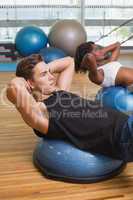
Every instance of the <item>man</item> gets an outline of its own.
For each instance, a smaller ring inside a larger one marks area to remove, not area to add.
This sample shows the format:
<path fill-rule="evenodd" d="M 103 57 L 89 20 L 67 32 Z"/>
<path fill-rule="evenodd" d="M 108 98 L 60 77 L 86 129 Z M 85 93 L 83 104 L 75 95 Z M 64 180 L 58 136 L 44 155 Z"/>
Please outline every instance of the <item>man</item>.
<path fill-rule="evenodd" d="M 47 64 L 43 61 L 40 55 L 34 54 L 32 56 L 26 57 L 20 61 L 17 67 L 16 74 L 17 77 L 10 81 L 7 90 L 7 97 L 16 107 L 24 120 L 29 126 L 33 128 L 36 134 L 41 137 L 58 138 L 65 138 L 74 144 L 79 148 L 105 154 L 122 159 L 126 161 L 133 161 L 133 144 L 132 117 L 129 117 L 124 114 L 109 108 L 103 107 L 97 102 L 89 101 L 69 92 L 74 72 L 74 60 L 70 57 L 66 57 Z M 53 74 L 58 73 L 57 79 Z"/>

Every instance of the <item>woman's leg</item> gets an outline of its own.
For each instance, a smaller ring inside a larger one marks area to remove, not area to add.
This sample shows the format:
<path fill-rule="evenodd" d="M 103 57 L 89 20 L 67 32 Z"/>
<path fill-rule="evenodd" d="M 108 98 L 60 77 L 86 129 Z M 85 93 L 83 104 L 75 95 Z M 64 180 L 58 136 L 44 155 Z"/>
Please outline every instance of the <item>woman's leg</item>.
<path fill-rule="evenodd" d="M 115 84 L 118 85 L 128 86 L 133 84 L 133 69 L 132 68 L 122 67 L 121 67 L 118 72 L 116 77 Z"/>

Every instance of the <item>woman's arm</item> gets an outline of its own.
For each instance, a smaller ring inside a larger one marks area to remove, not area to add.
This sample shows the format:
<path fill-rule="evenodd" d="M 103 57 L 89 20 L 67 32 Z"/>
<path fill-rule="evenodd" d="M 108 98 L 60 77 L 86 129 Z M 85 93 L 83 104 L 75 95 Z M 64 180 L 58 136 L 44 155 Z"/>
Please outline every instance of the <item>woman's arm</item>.
<path fill-rule="evenodd" d="M 112 51 L 118 47 L 120 47 L 120 43 L 119 42 L 115 42 L 117 43 L 114 43 L 105 47 L 104 47 L 99 51 L 102 51 L 102 53 L 106 54 L 107 52 Z"/>
<path fill-rule="evenodd" d="M 87 70 L 87 67 L 89 72 L 88 76 L 90 80 L 96 84 L 101 84 L 103 80 L 103 75 L 97 68 L 97 63 L 96 58 L 94 54 L 89 54 L 91 53 L 85 55 L 81 64 L 83 65 L 82 67 L 86 66 L 85 67 Z"/>
<path fill-rule="evenodd" d="M 40 102 L 40 103 L 35 101 L 35 100 L 30 93 L 30 88 L 28 85 L 27 81 L 23 78 L 17 77 L 18 78 L 14 78 L 9 84 L 7 88 L 7 97 L 16 107 L 20 113 L 25 122 L 31 127 L 45 134 L 46 132 L 47 134 L 48 126 L 48 120 L 46 114 L 46 108 L 44 104 Z"/>
<path fill-rule="evenodd" d="M 53 73 L 59 73 L 59 75 L 57 79 L 57 87 L 58 87 L 62 90 L 64 90 L 69 91 L 73 77 L 74 73 L 74 59 L 70 57 L 64 57 L 66 58 L 59 59 L 52 62 L 48 64 L 49 66 L 50 72 Z"/>
<path fill-rule="evenodd" d="M 97 67 L 96 58 L 93 54 L 89 53 L 87 53 L 83 58 L 81 64 L 81 68 L 87 70 L 92 73 L 94 74 L 97 73 Z"/>
<path fill-rule="evenodd" d="M 121 43 L 117 42 L 115 43 L 103 48 L 102 50 L 101 48 L 101 52 L 106 56 L 107 53 L 110 52 L 111 52 L 111 55 L 108 59 L 107 57 L 108 61 L 108 62 L 115 61 L 118 59 L 120 52 L 120 44 Z"/>

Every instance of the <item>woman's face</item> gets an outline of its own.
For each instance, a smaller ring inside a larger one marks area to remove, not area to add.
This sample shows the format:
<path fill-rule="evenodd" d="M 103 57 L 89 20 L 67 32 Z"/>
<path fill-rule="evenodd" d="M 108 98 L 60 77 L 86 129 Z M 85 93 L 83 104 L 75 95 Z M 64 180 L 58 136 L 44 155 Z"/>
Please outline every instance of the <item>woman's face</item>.
<path fill-rule="evenodd" d="M 104 56 L 102 51 L 101 50 L 103 47 L 99 45 L 95 44 L 94 43 L 92 47 L 93 47 L 92 53 L 95 55 L 97 61 L 105 59 L 104 58 Z"/>
<path fill-rule="evenodd" d="M 95 44 L 94 43 L 92 47 L 93 47 L 92 53 L 93 53 L 94 56 L 95 54 L 96 61 L 98 66 L 100 66 L 106 63 L 108 61 L 105 60 L 105 56 L 102 50 L 104 48 L 102 46 Z"/>

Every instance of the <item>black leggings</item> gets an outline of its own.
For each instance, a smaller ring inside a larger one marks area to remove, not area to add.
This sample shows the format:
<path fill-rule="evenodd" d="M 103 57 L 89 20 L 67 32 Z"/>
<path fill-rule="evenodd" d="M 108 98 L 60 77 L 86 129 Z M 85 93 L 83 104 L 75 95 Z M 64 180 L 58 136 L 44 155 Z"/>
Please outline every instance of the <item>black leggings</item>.
<path fill-rule="evenodd" d="M 120 149 L 119 156 L 121 159 L 127 162 L 132 162 L 133 160 L 133 115 L 129 117 L 122 130 L 120 139 L 119 144 Z"/>

